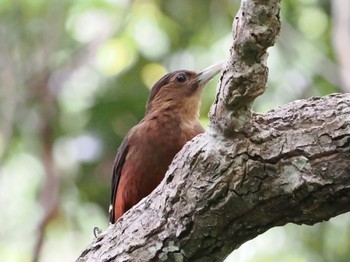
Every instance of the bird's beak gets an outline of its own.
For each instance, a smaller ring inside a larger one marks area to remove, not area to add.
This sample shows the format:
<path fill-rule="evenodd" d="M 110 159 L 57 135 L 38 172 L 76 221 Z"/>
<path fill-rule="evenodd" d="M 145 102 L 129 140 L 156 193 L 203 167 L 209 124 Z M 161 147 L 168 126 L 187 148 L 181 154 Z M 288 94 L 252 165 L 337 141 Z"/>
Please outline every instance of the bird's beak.
<path fill-rule="evenodd" d="M 222 61 L 206 68 L 200 72 L 199 72 L 197 77 L 196 79 L 198 82 L 200 86 L 204 86 L 210 80 L 223 69 L 224 66 L 226 61 Z"/>

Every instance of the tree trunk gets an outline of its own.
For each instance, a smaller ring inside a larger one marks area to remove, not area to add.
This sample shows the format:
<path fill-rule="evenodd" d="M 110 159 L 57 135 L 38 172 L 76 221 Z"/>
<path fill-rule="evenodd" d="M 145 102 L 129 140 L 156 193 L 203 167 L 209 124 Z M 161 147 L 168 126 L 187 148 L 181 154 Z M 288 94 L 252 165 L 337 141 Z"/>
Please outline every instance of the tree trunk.
<path fill-rule="evenodd" d="M 280 28 L 279 15 L 280 0 L 242 0 L 240 10 L 235 19 L 233 43 L 230 56 L 219 85 L 217 97 L 210 112 L 210 126 L 207 132 L 188 142 L 175 158 L 161 184 L 148 196 L 100 235 L 93 242 L 81 255 L 78 261 L 220 261 L 245 242 L 273 227 L 291 223 L 311 225 L 350 210 L 350 94 L 341 94 L 296 101 L 264 114 L 251 113 L 251 104 L 257 96 L 263 93 L 267 82 L 266 49 L 273 45 Z"/>

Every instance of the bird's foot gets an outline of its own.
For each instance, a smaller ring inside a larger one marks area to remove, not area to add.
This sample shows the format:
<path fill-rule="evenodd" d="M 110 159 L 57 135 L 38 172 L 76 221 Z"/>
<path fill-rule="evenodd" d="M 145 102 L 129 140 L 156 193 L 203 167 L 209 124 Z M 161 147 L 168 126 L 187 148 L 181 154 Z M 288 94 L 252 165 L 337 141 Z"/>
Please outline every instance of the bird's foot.
<path fill-rule="evenodd" d="M 96 227 L 93 228 L 93 233 L 95 238 L 98 238 L 99 236 L 102 232 L 102 230 L 100 228 Z"/>

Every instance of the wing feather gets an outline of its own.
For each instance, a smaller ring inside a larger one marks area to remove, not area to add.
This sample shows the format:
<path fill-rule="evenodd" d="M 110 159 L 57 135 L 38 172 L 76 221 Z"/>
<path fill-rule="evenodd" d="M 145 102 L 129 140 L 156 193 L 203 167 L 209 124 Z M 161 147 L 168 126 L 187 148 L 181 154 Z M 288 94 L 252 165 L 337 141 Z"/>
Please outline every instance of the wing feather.
<path fill-rule="evenodd" d="M 111 195 L 111 203 L 109 209 L 109 222 L 114 224 L 115 220 L 115 204 L 117 193 L 119 183 L 123 166 L 124 166 L 125 161 L 128 150 L 129 149 L 127 136 L 126 136 L 118 150 L 114 163 L 113 168 L 112 176 Z"/>

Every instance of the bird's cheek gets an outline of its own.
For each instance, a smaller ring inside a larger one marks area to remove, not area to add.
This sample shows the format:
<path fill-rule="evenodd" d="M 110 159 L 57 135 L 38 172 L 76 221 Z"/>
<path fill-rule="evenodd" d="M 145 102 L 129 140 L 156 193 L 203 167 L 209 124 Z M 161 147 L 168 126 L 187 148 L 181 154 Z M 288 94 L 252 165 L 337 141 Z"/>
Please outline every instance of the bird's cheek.
<path fill-rule="evenodd" d="M 199 86 L 198 83 L 193 83 L 193 85 L 192 83 L 188 89 L 189 93 L 188 91 L 189 95 L 191 95 L 198 90 Z"/>

